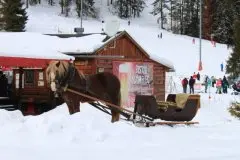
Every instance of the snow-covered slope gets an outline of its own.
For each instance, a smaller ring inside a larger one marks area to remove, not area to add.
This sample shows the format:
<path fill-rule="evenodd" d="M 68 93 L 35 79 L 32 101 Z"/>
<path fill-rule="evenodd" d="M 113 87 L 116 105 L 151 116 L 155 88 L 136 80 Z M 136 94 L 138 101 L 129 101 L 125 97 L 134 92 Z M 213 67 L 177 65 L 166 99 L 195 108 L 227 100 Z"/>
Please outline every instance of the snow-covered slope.
<path fill-rule="evenodd" d="M 129 32 L 135 39 L 149 54 L 167 59 L 167 60 L 172 62 L 178 74 L 185 76 L 189 76 L 195 72 L 197 72 L 199 60 L 199 42 L 198 38 L 195 38 L 195 44 L 192 43 L 192 37 L 177 35 L 171 33 L 163 30 L 160 30 L 155 17 L 149 13 L 152 7 L 151 2 L 154 0 L 149 0 L 141 18 L 131 19 L 131 24 L 129 27 L 126 20 L 120 20 L 120 30 L 125 30 Z M 60 8 L 55 6 L 51 7 L 46 4 L 45 5 L 35 6 L 31 6 L 28 10 L 29 16 L 29 20 L 26 28 L 28 32 L 53 33 L 73 33 L 74 27 L 80 27 L 80 19 L 75 16 L 73 11 L 72 16 L 68 17 L 60 16 Z M 202 54 L 203 70 L 200 74 L 206 74 L 212 77 L 212 75 L 221 77 L 225 74 L 220 71 L 220 64 L 222 63 L 225 65 L 226 60 L 231 50 L 228 50 L 226 45 L 220 44 L 216 44 L 216 47 L 213 46 L 210 41 L 202 40 Z M 102 24 L 101 19 L 97 20 L 92 19 L 88 18 L 83 20 L 83 26 L 85 30 L 85 33 L 98 33 L 102 32 L 102 28 L 104 28 L 104 24 Z M 110 13 L 108 11 L 107 1 L 102 0 L 95 4 L 103 12 L 100 12 L 103 19 L 108 17 Z M 158 34 L 162 33 L 163 37 L 162 39 L 158 38 Z M 212 73 L 211 69 L 214 69 L 214 73 Z M 216 62 L 213 64 L 212 62 Z"/>

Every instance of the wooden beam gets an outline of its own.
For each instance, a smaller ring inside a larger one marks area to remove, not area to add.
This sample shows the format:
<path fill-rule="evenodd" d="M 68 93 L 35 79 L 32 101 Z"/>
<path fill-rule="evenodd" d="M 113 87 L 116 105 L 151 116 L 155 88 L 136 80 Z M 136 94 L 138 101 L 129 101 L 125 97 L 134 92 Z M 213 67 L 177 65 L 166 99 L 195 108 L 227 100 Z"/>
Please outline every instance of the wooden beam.
<path fill-rule="evenodd" d="M 65 54 L 73 56 L 76 58 L 95 58 L 110 59 L 121 59 L 125 58 L 125 56 L 119 55 L 84 55 L 80 53 L 74 52 L 62 52 Z"/>

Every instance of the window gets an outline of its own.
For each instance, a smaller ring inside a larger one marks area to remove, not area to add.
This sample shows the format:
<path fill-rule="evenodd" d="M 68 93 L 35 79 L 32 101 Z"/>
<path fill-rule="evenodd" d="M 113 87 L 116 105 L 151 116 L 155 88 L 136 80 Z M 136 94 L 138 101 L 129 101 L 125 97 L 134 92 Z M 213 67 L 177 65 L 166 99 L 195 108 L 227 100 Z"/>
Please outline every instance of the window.
<path fill-rule="evenodd" d="M 28 84 L 33 84 L 34 82 L 34 70 L 25 70 L 25 83 Z"/>

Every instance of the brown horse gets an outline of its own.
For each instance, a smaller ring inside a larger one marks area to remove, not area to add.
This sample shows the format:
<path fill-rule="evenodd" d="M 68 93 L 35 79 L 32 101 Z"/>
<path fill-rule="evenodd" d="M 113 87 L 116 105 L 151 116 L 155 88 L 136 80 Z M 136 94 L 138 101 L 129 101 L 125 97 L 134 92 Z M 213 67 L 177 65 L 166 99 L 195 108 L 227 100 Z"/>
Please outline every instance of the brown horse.
<path fill-rule="evenodd" d="M 46 70 L 47 83 L 51 85 L 51 90 L 59 94 L 63 99 L 67 105 L 69 110 L 69 113 L 72 114 L 80 111 L 80 102 L 84 103 L 87 102 L 89 103 L 94 101 L 93 100 L 76 94 L 69 91 L 65 89 L 68 88 L 78 92 L 86 94 L 113 104 L 120 106 L 121 99 L 120 88 L 120 82 L 118 78 L 114 75 L 110 73 L 105 72 L 91 75 L 87 76 L 83 75 L 80 71 L 76 69 L 72 63 L 64 61 L 53 61 L 49 63 L 49 64 Z M 120 116 L 119 112 L 115 109 L 111 108 L 112 118 L 111 122 L 115 122 L 119 120 Z"/>

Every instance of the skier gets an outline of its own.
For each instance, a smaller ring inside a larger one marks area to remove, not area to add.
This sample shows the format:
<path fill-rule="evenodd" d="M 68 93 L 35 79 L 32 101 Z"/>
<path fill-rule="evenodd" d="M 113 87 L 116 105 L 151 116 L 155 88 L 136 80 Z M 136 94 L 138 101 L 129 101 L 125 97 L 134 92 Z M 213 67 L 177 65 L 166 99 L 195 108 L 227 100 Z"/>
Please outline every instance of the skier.
<path fill-rule="evenodd" d="M 191 76 L 189 81 L 190 93 L 190 94 L 193 93 L 194 95 L 194 90 L 195 78 L 194 80 L 193 76 Z"/>
<path fill-rule="evenodd" d="M 198 71 L 197 76 L 197 80 L 200 81 L 200 75 Z"/>
<path fill-rule="evenodd" d="M 182 81 L 183 93 L 187 93 L 187 88 L 188 82 L 187 78 L 184 78 Z"/>
<path fill-rule="evenodd" d="M 222 82 L 223 93 L 227 94 L 225 93 L 227 93 L 227 89 L 229 86 L 229 84 L 225 76 L 224 75 Z"/>
<path fill-rule="evenodd" d="M 205 89 L 205 93 L 207 93 L 208 85 L 208 81 L 209 77 L 207 76 L 206 75 L 204 82 Z"/>
<path fill-rule="evenodd" d="M 221 70 L 223 73 L 223 63 L 221 63 L 220 68 L 221 66 Z"/>
<path fill-rule="evenodd" d="M 217 88 L 216 92 L 217 94 L 221 94 L 223 92 L 221 91 L 222 85 L 222 81 L 220 77 L 216 82 L 216 88 Z"/>

